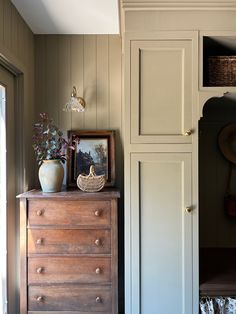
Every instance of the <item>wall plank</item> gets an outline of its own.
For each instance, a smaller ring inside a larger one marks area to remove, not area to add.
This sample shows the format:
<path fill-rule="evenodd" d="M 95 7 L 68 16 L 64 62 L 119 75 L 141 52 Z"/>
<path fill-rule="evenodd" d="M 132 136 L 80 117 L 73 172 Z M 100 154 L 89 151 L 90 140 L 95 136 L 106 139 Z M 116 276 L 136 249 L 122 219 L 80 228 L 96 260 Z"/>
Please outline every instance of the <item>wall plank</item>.
<path fill-rule="evenodd" d="M 110 71 L 109 76 L 109 82 L 110 94 L 109 92 L 110 100 L 109 98 L 110 107 L 109 111 L 110 117 L 110 127 L 112 128 L 116 128 L 121 129 L 121 124 L 122 108 L 121 103 L 122 103 L 121 99 L 122 95 L 121 90 L 121 82 L 120 77 L 122 76 L 121 53 L 121 46 L 114 36 L 109 36 L 109 67 Z"/>
<path fill-rule="evenodd" d="M 117 38 L 113 36 L 109 36 L 109 128 L 117 130 L 116 131 L 116 173 L 120 173 L 117 177 L 118 183 L 117 181 L 118 186 L 122 189 L 123 185 L 123 173 L 124 169 L 123 158 L 120 158 L 120 156 L 123 156 L 122 135 L 122 83 L 121 79 L 122 75 L 122 66 L 121 62 L 122 62 L 121 46 Z"/>
<path fill-rule="evenodd" d="M 4 23 L 4 19 L 3 16 L 4 18 L 4 14 L 3 7 L 4 7 L 3 4 L 3 0 L 0 0 L 0 42 L 3 42 L 3 29 L 4 25 L 3 21 Z"/>
<path fill-rule="evenodd" d="M 97 36 L 97 129 L 105 129 L 109 128 L 109 49 L 109 38 L 108 34 L 103 36 Z"/>
<path fill-rule="evenodd" d="M 54 120 L 57 125 L 59 122 L 59 111 L 57 107 L 59 102 L 58 77 L 58 64 L 59 60 L 58 47 L 58 36 L 49 36 L 41 36 L 46 39 L 45 46 L 44 45 L 45 51 L 44 57 L 45 63 L 43 60 L 42 66 L 44 66 L 45 72 L 45 94 L 46 96 L 44 100 L 49 114 Z"/>
<path fill-rule="evenodd" d="M 38 36 L 38 38 L 36 42 L 35 43 L 35 72 L 36 82 L 35 95 L 36 105 L 35 107 L 36 121 L 38 121 L 40 111 L 41 112 L 47 112 L 48 110 L 46 100 L 46 73 L 45 69 L 46 65 L 46 45 L 45 40 L 46 42 L 45 36 Z M 36 83 L 40 81 L 40 84 Z"/>
<path fill-rule="evenodd" d="M 90 36 L 85 36 L 84 41 L 84 96 L 86 100 L 87 104 L 85 115 L 85 129 L 96 129 L 97 125 L 97 85 L 96 87 L 97 80 L 97 76 L 96 78 L 97 72 L 96 55 L 97 51 L 96 38 L 95 34 Z"/>
<path fill-rule="evenodd" d="M 71 87 L 70 64 L 70 37 L 68 36 L 58 36 L 58 54 L 59 52 L 58 61 L 58 97 L 59 101 L 58 105 L 59 121 L 59 126 L 63 131 L 67 130 L 71 127 L 72 115 L 70 112 L 65 112 L 64 113 L 63 108 L 65 104 L 68 100 L 71 92 Z"/>
<path fill-rule="evenodd" d="M 3 26 L 3 40 L 6 47 L 11 48 L 11 31 L 12 27 L 11 12 L 11 4 L 8 0 L 4 0 L 3 5 L 3 21 L 4 25 Z"/>
<path fill-rule="evenodd" d="M 72 36 L 71 37 L 71 60 L 70 64 L 71 72 L 71 90 L 73 86 L 75 86 L 77 90 L 78 96 L 83 97 L 84 97 L 83 93 L 84 87 L 84 36 L 78 36 L 74 35 Z M 83 129 L 84 127 L 84 113 L 72 113 L 72 122 L 71 129 L 76 130 Z"/>
<path fill-rule="evenodd" d="M 17 37 L 18 21 L 18 12 L 13 8 L 15 7 L 11 7 L 12 20 L 11 37 L 11 47 L 13 52 L 16 53 L 17 51 Z"/>

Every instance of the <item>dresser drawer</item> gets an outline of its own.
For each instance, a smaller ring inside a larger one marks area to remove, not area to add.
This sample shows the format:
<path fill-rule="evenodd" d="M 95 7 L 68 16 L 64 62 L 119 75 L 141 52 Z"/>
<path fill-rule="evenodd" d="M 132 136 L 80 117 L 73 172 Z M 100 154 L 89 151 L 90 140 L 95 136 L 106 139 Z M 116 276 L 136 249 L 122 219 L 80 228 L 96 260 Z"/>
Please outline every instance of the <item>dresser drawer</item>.
<path fill-rule="evenodd" d="M 111 282 L 111 258 L 87 257 L 32 257 L 28 259 L 28 284 L 59 283 L 107 283 Z"/>
<path fill-rule="evenodd" d="M 61 201 L 53 200 L 30 200 L 28 203 L 28 223 L 30 226 L 39 225 L 49 226 L 50 225 L 74 225 L 78 226 L 82 225 L 109 226 L 111 221 L 110 212 L 110 201 L 71 201 L 59 200 Z"/>
<path fill-rule="evenodd" d="M 54 254 L 91 254 L 95 253 L 102 254 L 107 254 L 111 253 L 111 235 L 109 229 L 94 230 L 62 229 L 28 229 L 28 254 L 35 253 Z"/>
<path fill-rule="evenodd" d="M 31 311 L 84 311 L 89 313 L 94 312 L 105 312 L 112 313 L 112 303 L 111 286 L 98 286 L 94 287 L 90 286 L 80 286 L 71 284 L 71 285 L 29 286 L 28 291 L 28 310 Z"/>

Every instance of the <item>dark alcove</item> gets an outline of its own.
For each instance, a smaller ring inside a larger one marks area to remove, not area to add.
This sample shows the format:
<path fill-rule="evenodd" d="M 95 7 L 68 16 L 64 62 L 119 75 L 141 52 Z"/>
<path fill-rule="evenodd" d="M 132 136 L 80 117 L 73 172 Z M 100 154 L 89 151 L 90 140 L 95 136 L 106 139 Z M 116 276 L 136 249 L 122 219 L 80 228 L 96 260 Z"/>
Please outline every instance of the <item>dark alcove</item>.
<path fill-rule="evenodd" d="M 205 296 L 236 296 L 236 217 L 230 217 L 226 214 L 224 206 L 224 198 L 226 191 L 228 180 L 230 165 L 229 161 L 225 158 L 220 149 L 218 143 L 218 136 L 222 129 L 227 125 L 233 123 L 236 125 L 236 94 L 231 94 L 227 93 L 222 97 L 214 97 L 210 99 L 205 103 L 203 111 L 203 116 L 199 122 L 199 219 L 200 267 L 200 295 Z M 232 167 L 231 188 L 232 194 L 236 194 L 236 164 Z"/>

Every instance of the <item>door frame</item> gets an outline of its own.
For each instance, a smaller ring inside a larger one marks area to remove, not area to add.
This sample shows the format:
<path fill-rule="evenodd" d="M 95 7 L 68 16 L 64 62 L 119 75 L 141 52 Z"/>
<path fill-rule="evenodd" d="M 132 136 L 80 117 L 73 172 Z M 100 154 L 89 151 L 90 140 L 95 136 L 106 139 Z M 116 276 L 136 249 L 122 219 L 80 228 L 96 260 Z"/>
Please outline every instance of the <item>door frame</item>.
<path fill-rule="evenodd" d="M 18 155 L 16 166 L 16 192 L 19 193 L 22 191 L 24 184 L 24 161 L 25 159 L 23 147 L 24 147 L 24 130 L 23 126 L 24 108 L 24 99 L 23 95 L 24 77 L 23 72 L 21 71 L 11 63 L 0 53 L 0 64 L 3 68 L 11 73 L 14 77 L 14 104 L 15 114 L 17 118 L 15 126 L 16 144 L 16 148 Z"/>
<path fill-rule="evenodd" d="M 15 119 L 14 132 L 14 139 L 15 151 L 17 151 L 17 158 L 15 158 L 15 178 L 14 182 L 15 188 L 15 193 L 18 194 L 23 191 L 25 179 L 24 170 L 25 161 L 24 150 L 24 130 L 23 126 L 24 112 L 24 99 L 23 95 L 24 87 L 24 77 L 23 72 L 16 67 L 12 64 L 0 53 L 0 65 L 4 71 L 8 72 L 12 76 L 13 80 L 13 94 L 14 92 L 13 106 Z M 19 281 L 20 279 L 19 274 L 20 272 L 19 263 L 17 262 L 15 273 L 14 285 L 15 287 L 14 291 L 9 289 L 9 283 L 7 279 L 7 299 L 8 303 L 7 305 L 8 313 L 10 314 L 19 309 L 20 308 L 19 287 Z M 19 208 L 19 201 L 15 200 L 14 208 L 15 212 L 14 218 L 17 223 L 15 226 L 15 236 L 19 235 L 19 211 L 15 209 Z M 19 252 L 20 248 L 17 237 L 16 238 L 17 242 L 15 256 L 19 256 Z M 7 252 L 9 249 L 8 236 L 7 238 Z M 8 269 L 7 271 L 7 277 L 8 279 Z"/>

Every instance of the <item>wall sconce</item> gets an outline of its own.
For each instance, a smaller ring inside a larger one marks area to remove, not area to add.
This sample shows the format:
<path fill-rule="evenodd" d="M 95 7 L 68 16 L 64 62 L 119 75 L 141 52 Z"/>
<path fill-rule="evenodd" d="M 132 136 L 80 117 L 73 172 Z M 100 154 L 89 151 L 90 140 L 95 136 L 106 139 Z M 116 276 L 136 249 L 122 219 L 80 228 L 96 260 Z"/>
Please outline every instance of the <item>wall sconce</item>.
<path fill-rule="evenodd" d="M 85 110 L 85 105 L 86 105 L 85 101 L 82 97 L 78 97 L 77 94 L 76 88 L 74 85 L 73 87 L 70 100 L 66 103 L 64 109 L 63 107 L 63 111 L 72 112 L 72 111 L 79 112 L 84 112 Z"/>

